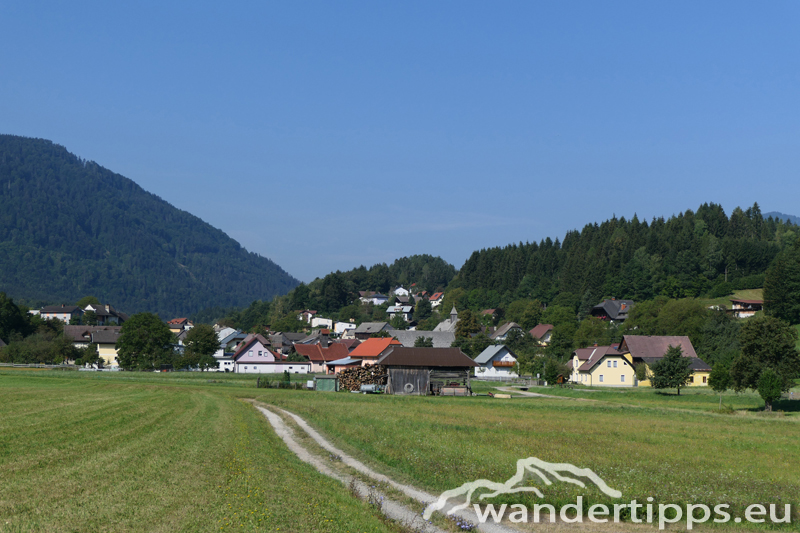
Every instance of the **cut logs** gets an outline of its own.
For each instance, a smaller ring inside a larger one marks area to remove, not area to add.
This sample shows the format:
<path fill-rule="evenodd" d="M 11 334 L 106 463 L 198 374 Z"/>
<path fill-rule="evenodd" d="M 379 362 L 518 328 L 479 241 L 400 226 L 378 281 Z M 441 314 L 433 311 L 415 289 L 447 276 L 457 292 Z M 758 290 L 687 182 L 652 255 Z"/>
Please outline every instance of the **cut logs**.
<path fill-rule="evenodd" d="M 381 365 L 367 365 L 365 366 L 345 369 L 339 372 L 338 376 L 340 387 L 352 391 L 359 391 L 362 384 L 386 385 L 387 381 L 387 373 L 385 367 Z"/>

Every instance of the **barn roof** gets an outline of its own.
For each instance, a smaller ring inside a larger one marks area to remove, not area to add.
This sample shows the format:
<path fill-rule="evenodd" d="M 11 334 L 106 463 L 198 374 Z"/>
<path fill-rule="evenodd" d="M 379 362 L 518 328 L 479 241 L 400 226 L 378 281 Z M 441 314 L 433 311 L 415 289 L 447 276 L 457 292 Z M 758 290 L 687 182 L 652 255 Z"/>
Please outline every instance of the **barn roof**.
<path fill-rule="evenodd" d="M 474 367 L 478 366 L 473 360 L 466 355 L 458 348 L 416 348 L 394 347 L 376 362 L 380 365 L 390 366 L 432 367 L 443 368 L 457 368 Z"/>

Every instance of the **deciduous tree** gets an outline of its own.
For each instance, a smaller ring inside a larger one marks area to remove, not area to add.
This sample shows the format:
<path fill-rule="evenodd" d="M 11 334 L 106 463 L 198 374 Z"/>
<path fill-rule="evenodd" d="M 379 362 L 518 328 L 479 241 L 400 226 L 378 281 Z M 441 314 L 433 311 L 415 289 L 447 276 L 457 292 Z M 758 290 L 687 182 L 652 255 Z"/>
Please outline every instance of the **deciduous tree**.
<path fill-rule="evenodd" d="M 130 317 L 121 328 L 119 337 L 117 341 L 117 360 L 120 366 L 127 370 L 138 370 L 157 369 L 163 364 L 172 364 L 174 357 L 174 345 L 176 341 L 175 337 L 167 325 L 156 315 L 152 313 L 139 313 Z"/>
<path fill-rule="evenodd" d="M 784 321 L 772 316 L 758 316 L 749 319 L 742 325 L 739 337 L 742 352 L 733 363 L 730 370 L 734 390 L 757 389 L 761 373 L 769 367 L 781 378 L 782 390 L 787 391 L 794 383 L 794 379 L 800 376 L 800 355 L 795 347 L 797 340 L 797 330 Z"/>
<path fill-rule="evenodd" d="M 651 383 L 655 389 L 675 388 L 680 396 L 680 388 L 688 384 L 692 374 L 691 367 L 691 358 L 682 356 L 682 350 L 680 346 L 669 346 L 666 353 L 663 358 L 656 362 L 651 367 L 652 372 Z"/>

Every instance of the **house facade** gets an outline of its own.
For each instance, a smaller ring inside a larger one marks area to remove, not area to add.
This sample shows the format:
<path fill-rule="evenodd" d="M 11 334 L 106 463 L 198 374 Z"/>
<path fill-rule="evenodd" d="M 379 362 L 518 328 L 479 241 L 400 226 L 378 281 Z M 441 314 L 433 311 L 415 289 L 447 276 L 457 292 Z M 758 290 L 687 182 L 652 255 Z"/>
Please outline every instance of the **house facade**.
<path fill-rule="evenodd" d="M 56 319 L 68 325 L 73 318 L 80 318 L 84 312 L 79 306 L 62 304 L 58 305 L 45 306 L 40 310 L 39 315 L 44 319 Z"/>
<path fill-rule="evenodd" d="M 503 345 L 493 345 L 488 347 L 476 357 L 474 361 L 478 365 L 475 369 L 475 378 L 490 378 L 507 379 L 519 377 L 516 371 L 517 363 L 517 357 L 509 348 Z"/>
<path fill-rule="evenodd" d="M 271 342 L 259 334 L 249 336 L 243 341 L 233 357 L 234 365 L 234 372 L 238 373 L 259 374 L 273 374 L 286 372 L 306 374 L 310 372 L 310 362 L 288 362 L 282 355 L 272 352 L 269 348 Z"/>

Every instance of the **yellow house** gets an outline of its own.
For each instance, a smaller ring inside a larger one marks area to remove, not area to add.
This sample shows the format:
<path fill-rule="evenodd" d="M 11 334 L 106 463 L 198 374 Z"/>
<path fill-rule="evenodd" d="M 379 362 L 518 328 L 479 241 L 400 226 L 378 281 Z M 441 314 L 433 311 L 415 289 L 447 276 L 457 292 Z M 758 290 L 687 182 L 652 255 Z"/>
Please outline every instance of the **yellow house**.
<path fill-rule="evenodd" d="M 571 378 L 572 382 L 590 386 L 627 387 L 636 386 L 634 367 L 629 354 L 621 352 L 610 346 L 596 346 L 588 348 L 580 349 L 575 351 L 568 367 L 572 369 Z"/>
<path fill-rule="evenodd" d="M 118 363 L 116 359 L 117 355 L 116 343 L 119 336 L 119 328 L 102 330 L 92 333 L 92 342 L 98 347 L 98 355 L 103 361 L 103 366 L 118 366 Z"/>
<path fill-rule="evenodd" d="M 648 376 L 651 372 L 650 366 L 662 358 L 670 346 L 681 348 L 683 356 L 691 358 L 691 368 L 693 373 L 688 386 L 707 386 L 711 370 L 710 366 L 698 357 L 690 340 L 687 336 L 645 336 L 625 335 L 619 347 L 620 351 L 627 353 L 634 367 L 641 363 L 646 365 Z M 650 379 L 638 382 L 639 386 L 651 386 Z"/>
<path fill-rule="evenodd" d="M 104 366 L 118 366 L 116 359 L 117 354 L 116 343 L 120 333 L 121 326 L 95 326 L 73 325 L 66 325 L 64 328 L 64 334 L 73 341 L 75 347 L 83 348 L 93 343 L 97 346 L 99 355 L 103 362 Z"/>

